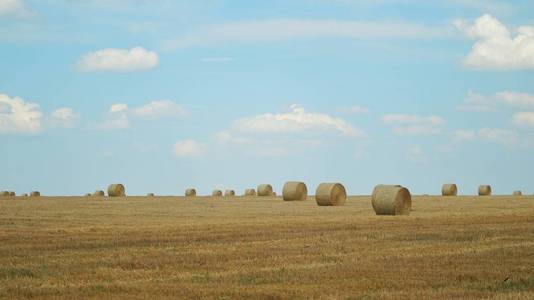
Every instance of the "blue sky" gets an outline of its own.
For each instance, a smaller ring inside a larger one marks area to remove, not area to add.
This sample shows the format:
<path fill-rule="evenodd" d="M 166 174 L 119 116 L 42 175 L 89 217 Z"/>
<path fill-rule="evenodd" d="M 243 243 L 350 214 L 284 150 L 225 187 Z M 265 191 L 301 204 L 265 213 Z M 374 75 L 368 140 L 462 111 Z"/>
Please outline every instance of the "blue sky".
<path fill-rule="evenodd" d="M 272 183 L 279 193 L 285 180 L 304 180 L 312 193 L 319 182 L 341 181 L 351 194 L 369 194 L 377 183 L 405 184 L 413 193 L 439 193 L 442 182 L 457 182 L 461 194 L 474 194 L 479 184 L 491 184 L 497 194 L 508 194 L 517 189 L 534 194 L 531 171 L 534 161 L 534 2 L 526 1 L 443 0 L 439 1 L 405 0 L 184 1 L 100 0 L 0 0 L 0 130 L 2 166 L 0 189 L 21 193 L 36 189 L 45 194 L 83 194 L 116 182 L 125 183 L 128 194 L 182 194 L 187 187 L 196 187 L 200 194 L 209 194 L 213 188 L 231 188 L 241 192 L 260 183 Z"/>

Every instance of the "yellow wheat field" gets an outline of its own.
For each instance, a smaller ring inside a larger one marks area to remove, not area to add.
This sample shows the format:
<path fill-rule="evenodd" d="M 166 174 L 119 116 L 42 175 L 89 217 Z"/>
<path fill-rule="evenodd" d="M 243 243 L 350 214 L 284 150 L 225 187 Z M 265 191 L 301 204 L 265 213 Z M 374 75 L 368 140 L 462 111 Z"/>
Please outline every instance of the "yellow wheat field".
<path fill-rule="evenodd" d="M 411 214 L 407 216 L 375 216 L 369 197 L 350 197 L 344 206 L 318 206 L 314 200 L 285 202 L 279 197 L 188 198 L 184 197 L 133 197 L 108 199 L 104 197 L 53 197 L 0 199 L 0 298 L 109 299 L 201 298 L 214 299 L 311 299 L 388 299 L 469 298 L 534 299 L 534 197 L 511 197 L 414 197 Z"/>

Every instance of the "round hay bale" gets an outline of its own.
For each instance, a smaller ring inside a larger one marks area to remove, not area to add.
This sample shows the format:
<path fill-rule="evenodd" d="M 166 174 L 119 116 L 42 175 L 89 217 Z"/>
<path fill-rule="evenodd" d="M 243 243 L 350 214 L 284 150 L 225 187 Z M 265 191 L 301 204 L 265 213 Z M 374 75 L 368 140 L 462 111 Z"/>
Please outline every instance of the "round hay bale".
<path fill-rule="evenodd" d="M 39 191 L 33 191 L 30 193 L 30 197 L 40 197 L 41 195 Z"/>
<path fill-rule="evenodd" d="M 10 192 L 9 193 L 10 198 L 11 197 L 15 197 L 16 195 L 16 193 L 12 191 Z"/>
<path fill-rule="evenodd" d="M 93 194 L 94 197 L 101 197 L 105 196 L 105 195 L 104 191 L 100 190 L 96 190 Z"/>
<path fill-rule="evenodd" d="M 187 197 L 195 197 L 196 195 L 196 190 L 193 188 L 188 188 L 187 190 L 186 188 L 185 195 Z"/>
<path fill-rule="evenodd" d="M 212 191 L 212 196 L 215 197 L 221 197 L 222 195 L 222 191 L 217 189 Z"/>
<path fill-rule="evenodd" d="M 256 190 L 254 189 L 246 189 L 244 195 L 245 196 L 255 196 L 256 194 Z"/>
<path fill-rule="evenodd" d="M 277 195 L 276 192 L 273 192 L 272 195 L 274 197 L 278 196 Z"/>
<path fill-rule="evenodd" d="M 108 190 L 107 190 L 109 198 L 110 197 L 125 197 L 125 189 L 124 185 L 120 184 L 112 184 L 108 186 Z"/>
<path fill-rule="evenodd" d="M 345 204 L 347 195 L 346 191 L 343 185 L 339 183 L 321 183 L 316 190 L 315 197 L 316 201 L 319 206 L 340 206 Z"/>
<path fill-rule="evenodd" d="M 2 191 L 1 193 L 0 191 L 0 196 L 3 197 L 9 197 L 10 194 L 9 191 Z"/>
<path fill-rule="evenodd" d="M 442 189 L 442 196 L 457 196 L 457 192 L 458 192 L 456 184 L 443 184 Z"/>
<path fill-rule="evenodd" d="M 29 194 L 25 193 L 20 196 L 22 197 L 28 197 L 28 195 Z"/>
<path fill-rule="evenodd" d="M 149 197 L 153 197 L 156 195 L 153 193 L 147 193 L 147 195 L 145 196 Z"/>
<path fill-rule="evenodd" d="M 411 208 L 411 195 L 408 189 L 398 185 L 377 185 L 374 189 L 372 195 L 372 205 L 374 210 L 377 215 L 409 215 Z"/>
<path fill-rule="evenodd" d="M 88 197 L 92 196 L 92 194 L 91 193 L 87 193 L 83 196 Z"/>
<path fill-rule="evenodd" d="M 269 184 L 261 184 L 257 186 L 257 195 L 260 196 L 272 196 L 273 194 L 273 189 L 271 185 Z"/>
<path fill-rule="evenodd" d="M 283 200 L 286 201 L 303 201 L 307 199 L 307 187 L 305 183 L 303 182 L 286 182 L 283 187 L 282 196 L 283 194 Z"/>
<path fill-rule="evenodd" d="M 513 195 L 516 196 L 522 196 L 522 192 L 523 191 L 517 190 L 513 192 Z"/>
<path fill-rule="evenodd" d="M 491 187 L 490 185 L 480 185 L 478 189 L 478 195 L 481 196 L 490 196 L 492 192 Z"/>
<path fill-rule="evenodd" d="M 233 190 L 225 190 L 225 193 L 224 194 L 226 197 L 235 196 L 235 191 Z"/>

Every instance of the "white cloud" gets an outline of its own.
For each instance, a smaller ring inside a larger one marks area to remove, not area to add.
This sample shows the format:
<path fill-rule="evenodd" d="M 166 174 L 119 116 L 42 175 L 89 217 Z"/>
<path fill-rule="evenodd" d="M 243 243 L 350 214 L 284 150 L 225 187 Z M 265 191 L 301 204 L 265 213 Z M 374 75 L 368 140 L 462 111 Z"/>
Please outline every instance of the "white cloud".
<path fill-rule="evenodd" d="M 343 119 L 333 117 L 327 114 L 309 112 L 298 105 L 291 105 L 288 111 L 279 113 L 266 113 L 234 121 L 229 129 L 218 132 L 214 138 L 221 146 L 230 147 L 235 147 L 235 151 L 239 151 L 245 154 L 255 156 L 267 156 L 274 157 L 285 156 L 304 151 L 311 151 L 325 145 L 332 145 L 338 143 L 340 138 L 348 142 L 361 142 L 366 136 L 365 132 L 354 127 Z"/>
<path fill-rule="evenodd" d="M 240 119 L 235 121 L 232 127 L 232 131 L 241 133 L 270 134 L 286 134 L 305 133 L 312 134 L 328 132 L 335 132 L 349 138 L 360 138 L 365 137 L 365 133 L 359 129 L 354 127 L 342 119 L 333 117 L 328 114 L 307 112 L 304 108 L 295 104 L 290 106 L 289 112 L 275 114 L 267 113 L 249 118 Z"/>
<path fill-rule="evenodd" d="M 518 112 L 513 115 L 513 121 L 516 125 L 534 127 L 534 112 Z"/>
<path fill-rule="evenodd" d="M 514 108 L 534 108 L 534 96 L 527 93 L 523 93 L 510 91 L 504 91 L 496 93 L 492 95 L 482 95 L 469 91 L 464 103 L 457 108 L 463 111 L 488 112 L 492 112 L 499 111 L 502 107 L 504 105 Z"/>
<path fill-rule="evenodd" d="M 471 23 L 460 20 L 454 22 L 457 28 L 464 32 L 469 37 L 477 40 L 471 50 L 471 51 L 464 60 L 464 64 L 469 67 L 479 69 L 506 70 L 511 70 L 534 69 L 534 26 L 521 26 L 517 28 L 517 35 L 514 37 L 508 28 L 491 15 L 485 14 Z"/>
<path fill-rule="evenodd" d="M 27 8 L 26 3 L 22 0 L 0 0 L 0 17 L 3 16 L 29 17 L 35 15 L 35 13 Z"/>
<path fill-rule="evenodd" d="M 130 123 L 128 115 L 128 105 L 124 103 L 115 103 L 110 106 L 106 118 L 103 122 L 91 125 L 91 128 L 99 130 L 119 130 L 126 129 L 130 128 Z"/>
<path fill-rule="evenodd" d="M 441 132 L 445 123 L 445 121 L 441 117 L 433 115 L 429 116 L 422 116 L 406 114 L 389 114 L 382 117 L 382 121 L 386 124 L 392 126 L 393 133 L 400 135 L 422 135 L 437 134 Z"/>
<path fill-rule="evenodd" d="M 117 113 L 122 111 L 126 111 L 128 109 L 128 105 L 124 103 L 116 103 L 111 105 L 109 111 L 112 113 Z"/>
<path fill-rule="evenodd" d="M 173 151 L 173 156 L 180 158 L 197 158 L 205 155 L 207 151 L 207 147 L 203 144 L 191 139 L 186 139 L 178 142 L 174 144 Z"/>
<path fill-rule="evenodd" d="M 79 120 L 80 114 L 76 112 L 71 108 L 67 107 L 63 107 L 53 111 L 50 116 L 51 118 L 51 123 L 53 127 L 71 128 L 75 127 Z"/>
<path fill-rule="evenodd" d="M 402 22 L 369 22 L 326 20 L 308 20 L 295 19 L 291 20 L 276 20 L 250 21 L 227 23 L 207 28 L 201 29 L 169 42 L 167 46 L 171 48 L 183 48 L 193 46 L 237 42 L 272 42 L 297 39 L 298 38 L 310 39 L 325 38 L 368 38 L 372 39 L 381 38 L 430 38 L 446 34 L 443 29 L 429 26 Z"/>
<path fill-rule="evenodd" d="M 116 103 L 111 105 L 108 111 L 107 119 L 102 123 L 91 126 L 96 129 L 107 130 L 122 129 L 126 129 L 130 128 L 130 118 L 145 119 L 150 119 L 152 120 L 165 118 L 180 117 L 187 115 L 187 111 L 179 105 L 169 100 L 160 100 L 158 101 L 152 101 L 142 106 L 131 108 L 130 109 L 126 103 Z"/>
<path fill-rule="evenodd" d="M 42 118 L 42 113 L 38 104 L 24 101 L 23 99 L 19 97 L 11 98 L 5 94 L 0 94 L 0 134 L 32 134 L 39 133 L 42 128 L 41 122 Z"/>
<path fill-rule="evenodd" d="M 169 100 L 161 100 L 157 101 L 152 101 L 145 105 L 132 109 L 132 115 L 137 117 L 144 118 L 153 118 L 176 117 L 181 117 L 187 115 L 187 111 L 179 105 Z"/>
<path fill-rule="evenodd" d="M 238 151 L 248 155 L 267 157 L 277 157 L 286 156 L 304 151 L 311 151 L 318 148 L 326 141 L 326 137 L 314 137 L 298 134 L 286 136 L 275 136 L 267 134 L 264 134 L 260 136 L 252 134 L 248 135 L 237 132 L 226 131 L 222 131 L 215 134 L 215 140 L 221 145 L 227 147 L 234 147 L 232 151 Z"/>
<path fill-rule="evenodd" d="M 123 72 L 144 70 L 156 67 L 159 62 L 158 54 L 140 47 L 136 47 L 129 49 L 117 49 L 109 48 L 86 54 L 81 58 L 77 65 L 80 70 L 85 72 L 100 71 L 119 71 Z"/>

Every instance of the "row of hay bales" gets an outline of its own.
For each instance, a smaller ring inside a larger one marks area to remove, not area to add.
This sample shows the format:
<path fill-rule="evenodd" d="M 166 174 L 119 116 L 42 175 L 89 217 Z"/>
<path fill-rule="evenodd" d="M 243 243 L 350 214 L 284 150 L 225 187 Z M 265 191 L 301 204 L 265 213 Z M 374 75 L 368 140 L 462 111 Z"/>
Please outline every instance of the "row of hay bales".
<path fill-rule="evenodd" d="M 442 185 L 442 196 L 457 196 L 458 192 L 458 189 L 456 184 L 449 183 Z M 492 189 L 490 185 L 480 185 L 478 188 L 478 195 L 481 196 L 490 196 L 492 193 Z M 522 194 L 523 193 L 519 190 L 515 190 L 512 195 L 517 196 L 521 196 Z"/>
<path fill-rule="evenodd" d="M 371 203 L 374 210 L 377 215 L 408 215 L 411 210 L 411 195 L 408 189 L 399 185 L 377 185 L 373 190 L 371 198 Z M 320 183 L 316 189 L 315 194 L 315 199 L 318 206 L 341 206 L 346 203 L 347 195 L 345 187 L 340 183 Z M 292 181 L 284 183 L 283 194 L 284 201 L 303 201 L 307 199 L 307 187 L 305 183 Z"/>
<path fill-rule="evenodd" d="M 107 193 L 109 197 L 125 197 L 126 195 L 125 191 L 125 187 L 123 184 L 117 183 L 115 184 L 111 184 L 108 186 Z M 96 190 L 92 193 L 86 193 L 85 196 L 88 197 L 105 197 L 106 193 L 102 190 Z M 148 196 L 151 194 L 147 195 Z"/>
<path fill-rule="evenodd" d="M 409 214 L 411 206 L 411 196 L 408 190 L 398 185 L 393 186 L 385 185 L 380 185 L 374 188 L 372 199 L 372 205 L 377 215 L 394 215 Z M 317 188 L 315 194 L 317 205 L 322 206 L 340 206 L 345 204 L 347 197 L 346 188 L 340 183 L 321 183 Z M 308 197 L 308 189 L 304 182 L 291 181 L 284 184 L 282 195 L 284 201 L 305 201 Z M 262 184 L 257 187 L 257 190 L 249 189 L 245 191 L 245 195 L 270 196 L 274 196 L 273 187 L 269 184 Z M 112 184 L 108 186 L 107 192 L 109 197 L 122 197 L 126 196 L 124 184 Z M 85 194 L 89 196 L 102 197 L 106 195 L 102 190 L 98 190 L 91 194 Z M 196 190 L 192 188 L 186 190 L 185 194 L 189 197 L 196 197 Z M 235 191 L 231 190 L 226 190 L 224 196 L 235 196 Z M 212 195 L 215 196 L 221 196 L 223 191 L 215 190 Z M 15 194 L 8 192 L 3 192 L 0 196 L 10 196 Z M 32 192 L 30 196 L 40 196 L 40 192 Z M 153 194 L 148 195 L 153 196 Z"/>
<path fill-rule="evenodd" d="M 305 200 L 307 196 L 307 186 L 302 182 L 291 181 L 285 183 L 283 189 L 283 199 L 286 201 Z M 271 184 L 259 184 L 256 189 L 249 188 L 245 190 L 243 196 L 276 196 Z M 334 194 L 340 193 L 341 188 L 339 184 L 325 183 L 318 186 L 316 195 L 320 195 L 317 200 L 321 202 L 326 192 L 332 190 Z M 109 185 L 107 191 L 109 197 L 122 197 L 126 196 L 125 192 L 125 188 L 123 184 L 118 183 Z M 442 196 L 457 196 L 458 192 L 457 185 L 453 183 L 447 183 L 442 185 Z M 483 196 L 488 196 L 492 194 L 492 190 L 490 185 L 480 185 L 478 189 L 478 195 Z M 85 196 L 100 197 L 105 197 L 105 192 L 101 190 L 96 190 L 95 192 L 85 194 Z M 190 197 L 194 197 L 198 194 L 194 188 L 190 188 L 185 191 L 185 196 Z M 15 192 L 9 191 L 0 191 L 0 197 L 12 197 L 16 196 Z M 234 190 L 229 189 L 224 192 L 224 196 L 231 197 L 236 195 Z M 217 189 L 212 191 L 212 196 L 217 197 L 223 196 L 223 192 Z M 29 196 L 36 197 L 40 196 L 39 191 L 32 191 Z M 519 189 L 513 192 L 513 196 L 520 196 L 523 194 Z M 148 193 L 147 197 L 153 197 L 154 193 Z M 28 196 L 28 194 L 23 194 L 20 196 Z"/>
<path fill-rule="evenodd" d="M 257 186 L 257 189 L 249 188 L 245 189 L 243 196 L 276 196 L 276 194 L 273 190 L 272 186 L 269 184 L 261 184 Z M 219 189 L 214 189 L 211 194 L 212 197 L 222 197 L 223 195 L 226 197 L 231 197 L 236 196 L 235 190 L 229 189 L 223 191 Z M 185 197 L 195 197 L 197 194 L 195 188 L 188 188 L 185 192 Z"/>
<path fill-rule="evenodd" d="M 374 188 L 372 196 L 372 205 L 377 215 L 408 215 L 411 209 L 411 194 L 407 189 L 399 185 L 379 185 Z M 341 206 L 346 203 L 347 195 L 345 187 L 340 183 L 320 183 L 315 192 L 315 199 L 318 206 Z M 291 181 L 284 184 L 282 192 L 282 197 L 284 201 L 305 201 L 308 197 L 308 190 L 305 182 Z M 246 189 L 244 195 L 247 196 L 274 196 L 273 187 L 269 184 L 261 184 L 255 189 Z M 223 194 L 221 190 L 213 190 L 212 196 L 220 198 Z M 193 188 L 186 191 L 186 196 L 197 196 Z M 226 190 L 224 196 L 235 196 L 234 190 Z"/>
<path fill-rule="evenodd" d="M 113 197 L 124 197 L 125 195 L 125 189 L 124 185 L 120 184 L 112 184 L 108 186 L 108 196 Z M 105 192 L 101 190 L 97 190 L 94 192 L 85 194 L 85 196 L 90 197 L 103 197 L 105 196 Z M 0 197 L 15 197 L 17 193 L 8 191 L 3 191 L 1 192 L 0 193 Z M 38 191 L 32 191 L 29 195 L 27 194 L 22 194 L 19 196 L 24 197 L 40 197 L 41 193 Z"/>
<path fill-rule="evenodd" d="M 0 193 L 0 197 L 15 197 L 17 196 L 15 192 L 11 191 L 1 191 Z M 32 191 L 30 194 L 24 193 L 18 196 L 23 197 L 38 197 L 41 195 L 40 192 L 36 191 Z"/>
<path fill-rule="evenodd" d="M 371 198 L 371 203 L 374 210 L 377 215 L 408 215 L 411 209 L 411 194 L 407 189 L 399 185 L 377 185 L 374 189 Z M 316 189 L 315 194 L 315 199 L 318 206 L 340 206 L 346 204 L 347 195 L 345 187 L 340 183 L 320 183 Z M 283 190 L 283 197 L 284 201 L 302 201 L 307 199 L 307 188 L 304 182 L 285 182 Z"/>
<path fill-rule="evenodd" d="M 315 197 L 318 205 L 342 205 L 346 199 L 346 192 L 343 186 L 339 183 L 322 183 L 317 188 Z M 301 201 L 307 199 L 307 188 L 304 182 L 291 181 L 284 184 L 282 195 L 284 201 Z M 243 196 L 276 196 L 271 184 L 259 184 L 256 189 L 246 189 Z M 117 183 L 109 185 L 107 191 L 109 197 L 122 197 L 126 196 L 124 184 Z M 385 185 L 379 185 L 373 190 L 373 194 L 382 195 L 381 191 L 389 189 L 393 193 L 401 195 L 406 194 L 404 190 L 396 191 L 398 189 L 403 187 L 396 185 L 391 186 Z M 457 196 L 458 192 L 457 184 L 447 183 L 442 186 L 442 196 Z M 488 196 L 492 194 L 491 185 L 480 185 L 477 193 L 481 196 Z M 85 196 L 100 197 L 105 197 L 105 192 L 101 190 L 97 190 L 94 192 L 85 194 Z M 194 188 L 190 188 L 185 191 L 185 196 L 190 197 L 194 197 L 198 194 Z M 12 197 L 16 196 L 15 192 L 9 191 L 1 191 L 0 197 Z M 224 196 L 228 197 L 232 197 L 236 195 L 234 190 L 229 189 L 224 192 Z M 212 192 L 212 197 L 219 197 L 223 196 L 223 192 L 217 189 Z M 32 197 L 40 197 L 39 191 L 32 191 L 29 196 Z M 513 196 L 522 196 L 522 191 L 514 191 Z M 147 197 L 153 197 L 154 193 L 148 193 Z M 380 209 L 381 205 L 377 204 L 377 209 Z M 28 196 L 26 193 L 20 196 Z"/>

